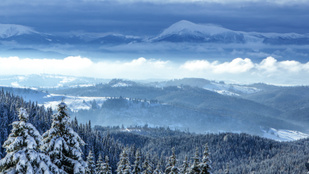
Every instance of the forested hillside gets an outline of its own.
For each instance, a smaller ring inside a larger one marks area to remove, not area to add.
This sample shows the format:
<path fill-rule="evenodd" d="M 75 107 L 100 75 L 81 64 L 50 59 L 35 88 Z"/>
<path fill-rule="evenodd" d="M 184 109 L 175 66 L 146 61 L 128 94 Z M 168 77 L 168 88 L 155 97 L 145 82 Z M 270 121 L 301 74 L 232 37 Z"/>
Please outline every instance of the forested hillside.
<path fill-rule="evenodd" d="M 79 110 L 76 116 L 84 123 L 85 115 L 89 115 L 89 119 L 106 126 L 110 124 L 115 125 L 123 124 L 127 126 L 134 125 L 150 124 L 156 126 L 164 126 L 169 125 L 184 130 L 188 129 L 198 133 L 223 131 L 244 132 L 257 135 L 261 135 L 270 128 L 303 131 L 307 130 L 306 126 L 301 123 L 291 122 L 287 117 L 282 117 L 284 111 L 267 103 L 249 99 L 249 94 L 245 94 L 238 96 L 223 95 L 216 92 L 201 88 L 201 85 L 210 83 L 209 81 L 197 79 L 193 79 L 188 82 L 196 81 L 192 86 L 185 85 L 173 86 L 168 86 L 168 84 L 174 85 L 174 83 L 165 83 L 166 86 L 160 87 L 154 87 L 154 85 L 144 85 L 130 81 L 118 80 L 113 80 L 106 84 L 98 84 L 94 86 L 63 89 L 50 90 L 50 92 L 61 94 L 65 94 L 73 96 L 102 97 L 108 98 L 107 103 L 102 105 L 100 104 L 97 108 L 88 110 Z M 247 88 L 253 89 L 257 92 L 258 88 L 244 86 L 240 87 L 248 90 Z M 114 104 L 114 109 L 106 105 L 111 102 Z M 154 102 L 158 103 L 156 105 L 150 104 Z M 199 125 L 202 123 L 208 125 Z M 127 99 L 127 101 L 120 99 Z M 177 81 L 177 84 L 181 83 Z"/>
<path fill-rule="evenodd" d="M 109 162 L 112 167 L 112 171 L 115 172 L 120 158 L 120 154 L 126 147 L 130 164 L 134 165 L 136 150 L 141 151 L 141 161 L 149 160 L 154 170 L 159 163 L 159 168 L 164 172 L 168 163 L 168 157 L 172 155 L 172 149 L 174 146 L 177 160 L 176 166 L 180 169 L 185 156 L 188 156 L 188 160 L 192 165 L 196 147 L 198 150 L 198 157 L 201 161 L 205 143 L 208 143 L 212 169 L 212 173 L 223 173 L 228 167 L 230 173 L 250 173 L 254 171 L 256 173 L 306 173 L 305 163 L 309 158 L 309 139 L 307 139 L 291 142 L 279 142 L 259 137 L 246 134 L 240 134 L 226 133 L 201 135 L 178 131 L 174 131 L 166 128 L 149 128 L 148 126 L 140 127 L 101 127 L 97 126 L 93 129 L 90 121 L 86 124 L 79 124 L 77 119 L 71 118 L 70 126 L 75 130 L 86 143 L 82 148 L 84 161 L 90 150 L 92 150 L 95 161 L 97 162 L 99 156 L 108 156 L 110 160 Z M 41 134 L 50 128 L 52 111 L 41 107 L 31 102 L 26 102 L 20 97 L 1 91 L 0 95 L 1 107 L 0 113 L 1 125 L 1 145 L 5 141 L 11 129 L 10 124 L 17 119 L 17 112 L 20 107 L 24 107 L 29 113 L 29 121 L 38 129 Z M 5 157 L 6 153 L 2 147 L 1 152 L 1 158 Z"/>

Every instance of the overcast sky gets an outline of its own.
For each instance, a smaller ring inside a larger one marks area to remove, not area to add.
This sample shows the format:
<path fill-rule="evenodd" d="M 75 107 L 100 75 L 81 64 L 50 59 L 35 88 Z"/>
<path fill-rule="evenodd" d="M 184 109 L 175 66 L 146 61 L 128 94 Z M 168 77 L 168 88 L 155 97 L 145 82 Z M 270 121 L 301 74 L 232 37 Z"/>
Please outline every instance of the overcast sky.
<path fill-rule="evenodd" d="M 186 20 L 196 23 L 210 23 L 222 26 L 229 29 L 241 31 L 271 32 L 284 33 L 294 32 L 299 33 L 309 33 L 309 4 L 308 0 L 187 0 L 59 0 L 45 1 L 39 0 L 2 0 L 0 4 L 0 24 L 17 24 L 29 26 L 40 32 L 68 32 L 73 31 L 96 32 L 114 32 L 135 35 L 157 35 L 172 24 L 181 20 Z M 199 77 L 214 80 L 223 80 L 244 83 L 250 83 L 261 82 L 277 84 L 288 84 L 309 85 L 309 61 L 300 62 L 296 60 L 277 60 L 280 58 L 264 56 L 265 58 L 257 62 L 250 58 L 235 58 L 228 61 L 219 61 L 199 59 L 193 60 L 185 60 L 177 63 L 170 60 L 153 59 L 149 57 L 123 61 L 112 60 L 108 61 L 104 58 L 97 62 L 85 57 L 64 57 L 60 59 L 43 59 L 11 57 L 5 57 L 0 54 L 0 75 L 23 74 L 36 74 L 45 73 L 95 77 L 108 78 L 149 79 L 165 79 L 189 77 Z"/>
<path fill-rule="evenodd" d="M 127 34 L 144 35 L 154 35 L 160 33 L 163 29 L 180 20 L 188 20 L 197 23 L 213 23 L 230 29 L 244 31 L 273 32 L 285 32 L 308 33 L 309 29 L 309 23 L 305 21 L 309 20 L 309 2 L 306 0 L 208 0 L 108 0 L 57 0 L 50 1 L 32 0 L 23 1 L 17 0 L 2 0 L 0 4 L 0 23 L 18 24 L 30 26 L 39 31 L 44 32 L 61 32 L 76 31 L 99 32 L 115 32 Z"/>

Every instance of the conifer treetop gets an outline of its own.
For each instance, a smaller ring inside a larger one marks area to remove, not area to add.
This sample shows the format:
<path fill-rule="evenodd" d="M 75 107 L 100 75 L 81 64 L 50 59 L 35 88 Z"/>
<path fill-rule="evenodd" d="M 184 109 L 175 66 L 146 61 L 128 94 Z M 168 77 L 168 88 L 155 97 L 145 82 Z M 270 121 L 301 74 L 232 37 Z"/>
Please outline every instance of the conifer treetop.
<path fill-rule="evenodd" d="M 53 120 L 51 128 L 43 134 L 43 141 L 44 145 L 42 147 L 43 151 L 49 154 L 52 160 L 58 167 L 63 169 L 68 173 L 84 173 L 84 169 L 87 165 L 85 161 L 83 161 L 82 157 L 82 153 L 81 146 L 85 145 L 85 142 L 81 138 L 69 125 L 69 120 L 70 118 L 66 111 L 67 111 L 67 105 L 62 101 L 58 106 L 58 112 L 53 115 Z"/>
<path fill-rule="evenodd" d="M 20 121 L 16 121 L 12 123 L 13 128 L 8 138 L 4 143 L 3 147 L 6 148 L 7 155 L 0 161 L 0 173 L 42 173 L 46 174 L 53 173 L 64 173 L 56 166 L 50 161 L 50 157 L 41 152 L 40 148 L 42 139 L 41 135 L 38 131 L 31 123 L 27 123 L 29 116 L 25 109 L 21 108 L 19 112 L 19 117 Z"/>

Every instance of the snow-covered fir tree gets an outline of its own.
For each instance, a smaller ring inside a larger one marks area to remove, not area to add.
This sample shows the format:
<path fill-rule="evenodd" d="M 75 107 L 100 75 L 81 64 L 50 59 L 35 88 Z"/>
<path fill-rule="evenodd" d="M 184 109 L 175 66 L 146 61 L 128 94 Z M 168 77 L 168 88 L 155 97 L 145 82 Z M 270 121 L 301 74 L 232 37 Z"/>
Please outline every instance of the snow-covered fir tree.
<path fill-rule="evenodd" d="M 109 157 L 107 156 L 105 156 L 105 161 L 102 166 L 102 174 L 112 174 L 112 170 L 109 164 Z"/>
<path fill-rule="evenodd" d="M 3 146 L 6 150 L 6 155 L 0 162 L 0 173 L 8 173 L 13 174 L 17 173 L 42 174 L 51 174 L 64 173 L 63 171 L 59 170 L 57 166 L 53 164 L 48 156 L 41 152 L 40 148 L 42 140 L 41 136 L 37 129 L 30 123 L 28 123 L 29 116 L 25 109 L 20 108 L 19 115 L 19 120 L 12 123 L 13 128 L 7 140 L 5 141 Z"/>
<path fill-rule="evenodd" d="M 198 148 L 196 148 L 195 156 L 193 158 L 193 163 L 190 170 L 190 174 L 198 174 L 200 173 L 200 169 L 199 165 L 200 163 L 200 159 L 198 151 Z"/>
<path fill-rule="evenodd" d="M 188 157 L 186 156 L 184 161 L 183 162 L 182 167 L 181 165 L 180 173 L 183 174 L 189 174 L 190 173 L 190 169 L 188 159 Z"/>
<path fill-rule="evenodd" d="M 96 174 L 103 174 L 104 173 L 103 168 L 103 162 L 101 154 L 100 153 L 96 164 Z"/>
<path fill-rule="evenodd" d="M 166 169 L 166 174 L 178 174 L 179 172 L 179 170 L 176 166 L 177 158 L 176 160 L 175 149 L 173 146 L 172 150 L 172 154 L 169 158 L 169 164 L 167 165 L 168 167 Z"/>
<path fill-rule="evenodd" d="M 152 164 L 150 160 L 150 154 L 148 153 L 147 152 L 145 160 L 142 167 L 143 167 L 143 172 L 141 173 L 146 174 L 152 174 L 153 172 L 153 168 Z"/>
<path fill-rule="evenodd" d="M 135 155 L 135 159 L 132 171 L 132 174 L 141 174 L 142 171 L 141 166 L 141 157 L 140 152 L 141 151 L 137 150 Z"/>
<path fill-rule="evenodd" d="M 120 155 L 120 160 L 117 165 L 117 174 L 129 174 L 131 173 L 131 169 L 130 162 L 127 152 L 127 149 L 125 148 Z"/>
<path fill-rule="evenodd" d="M 90 150 L 88 155 L 87 158 L 87 164 L 86 173 L 89 174 L 93 174 L 97 173 L 95 171 L 96 167 L 94 157 L 92 151 Z"/>
<path fill-rule="evenodd" d="M 158 160 L 157 166 L 155 170 L 154 169 L 153 174 L 163 174 L 161 167 L 161 160 L 162 159 Z"/>
<path fill-rule="evenodd" d="M 163 173 L 161 169 L 161 162 L 159 159 L 156 167 L 156 168 L 153 173 L 154 174 L 162 174 Z"/>
<path fill-rule="evenodd" d="M 172 164 L 171 160 L 169 157 L 168 160 L 166 167 L 165 165 L 165 173 L 167 174 L 171 172 Z"/>
<path fill-rule="evenodd" d="M 226 168 L 224 171 L 225 174 L 229 174 L 230 173 L 229 170 L 229 163 L 227 163 Z"/>
<path fill-rule="evenodd" d="M 200 170 L 200 174 L 211 174 L 211 164 L 210 166 L 211 161 L 209 157 L 209 153 L 208 144 L 205 145 L 205 151 L 204 149 L 202 161 L 199 165 L 201 172 Z"/>
<path fill-rule="evenodd" d="M 58 113 L 53 115 L 53 120 L 51 128 L 43 134 L 43 143 L 42 150 L 47 153 L 50 157 L 53 163 L 66 172 L 72 174 L 70 173 L 78 174 L 85 173 L 85 169 L 87 165 L 85 161 L 82 158 L 82 152 L 81 148 L 85 143 L 75 131 L 68 125 L 70 117 L 67 113 L 67 105 L 62 101 L 58 106 Z"/>

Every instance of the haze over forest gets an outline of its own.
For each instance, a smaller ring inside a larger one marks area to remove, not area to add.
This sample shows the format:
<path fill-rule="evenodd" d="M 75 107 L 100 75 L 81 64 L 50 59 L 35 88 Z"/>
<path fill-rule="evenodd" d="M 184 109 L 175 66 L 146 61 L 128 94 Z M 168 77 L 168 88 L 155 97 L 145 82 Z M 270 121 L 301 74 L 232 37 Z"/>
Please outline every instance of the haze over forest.
<path fill-rule="evenodd" d="M 49 1 L 31 0 L 27 1 L 11 0 L 2 0 L 0 4 L 0 128 L 0 172 L 16 173 L 21 168 L 17 166 L 29 159 L 25 157 L 12 158 L 18 148 L 22 149 L 19 154 L 28 153 L 28 149 L 35 149 L 37 157 L 30 156 L 27 166 L 35 166 L 39 161 L 47 165 L 39 170 L 54 173 L 99 173 L 101 164 L 112 173 L 138 173 L 135 169 L 144 161 L 139 172 L 148 173 L 170 173 L 171 170 L 183 173 L 197 173 L 211 163 L 213 173 L 302 173 L 307 172 L 309 133 L 309 29 L 308 16 L 309 2 L 305 0 L 131 0 L 59 0 Z M 60 137 L 62 143 L 52 144 L 53 132 L 57 131 L 57 120 L 63 117 L 67 138 Z M 52 148 L 67 150 L 65 154 L 71 154 L 76 161 L 67 167 L 62 167 L 67 162 L 54 156 Z M 23 139 L 16 135 L 25 129 L 30 130 L 33 141 L 24 140 L 28 147 L 23 147 L 14 139 Z M 25 167 L 34 171 L 40 167 Z"/>

